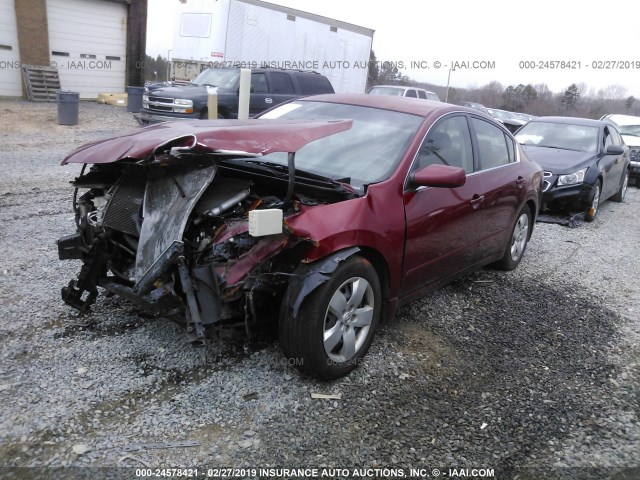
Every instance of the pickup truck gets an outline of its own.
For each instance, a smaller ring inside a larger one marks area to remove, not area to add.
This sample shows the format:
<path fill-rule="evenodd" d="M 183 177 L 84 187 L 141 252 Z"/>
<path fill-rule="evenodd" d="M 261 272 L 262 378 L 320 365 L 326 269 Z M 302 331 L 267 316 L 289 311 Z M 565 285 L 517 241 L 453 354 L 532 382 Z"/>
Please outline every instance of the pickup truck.
<path fill-rule="evenodd" d="M 211 68 L 203 71 L 190 83 L 186 85 L 169 86 L 146 90 L 143 96 L 143 107 L 140 111 L 140 118 L 145 123 L 156 123 L 164 121 L 183 119 L 209 119 L 207 87 L 216 87 L 218 98 L 218 118 L 238 118 L 240 69 L 219 69 Z M 334 93 L 334 89 L 328 79 L 319 73 L 308 71 L 265 68 L 252 70 L 249 115 L 254 116 L 274 106 L 289 100 L 308 95 Z"/>

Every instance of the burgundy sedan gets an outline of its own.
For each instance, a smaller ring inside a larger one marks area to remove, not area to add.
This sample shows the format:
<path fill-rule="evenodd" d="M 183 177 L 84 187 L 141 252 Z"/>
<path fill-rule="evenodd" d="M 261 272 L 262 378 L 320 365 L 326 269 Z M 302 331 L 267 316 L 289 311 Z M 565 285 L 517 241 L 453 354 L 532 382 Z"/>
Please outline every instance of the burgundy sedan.
<path fill-rule="evenodd" d="M 251 334 L 264 322 L 278 321 L 280 342 L 285 355 L 303 371 L 327 380 L 349 373 L 367 353 L 381 319 L 393 317 L 399 306 L 466 273 L 490 264 L 509 270 L 518 267 L 531 234 L 540 200 L 542 172 L 538 165 L 529 161 L 508 130 L 474 109 L 415 99 L 365 95 L 324 95 L 300 99 L 278 106 L 257 119 L 171 122 L 132 131 L 79 148 L 62 162 L 85 164 L 73 183 L 76 232 L 57 241 L 60 259 L 82 259 L 80 275 L 61 290 L 64 302 L 86 313 L 97 299 L 98 286 L 146 309 L 183 323 L 192 342 L 202 343 L 219 329 L 239 328 Z"/>

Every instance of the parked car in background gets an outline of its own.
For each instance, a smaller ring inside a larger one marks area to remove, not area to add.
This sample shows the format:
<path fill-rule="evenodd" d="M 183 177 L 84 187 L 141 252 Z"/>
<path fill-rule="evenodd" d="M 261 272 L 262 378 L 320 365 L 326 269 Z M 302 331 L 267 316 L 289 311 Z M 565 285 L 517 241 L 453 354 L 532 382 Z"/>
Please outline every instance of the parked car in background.
<path fill-rule="evenodd" d="M 190 119 L 208 119 L 208 94 L 207 87 L 217 87 L 218 118 L 238 118 L 240 69 L 223 69 L 211 68 L 203 71 L 188 85 L 178 85 L 148 89 L 143 96 L 143 107 L 140 112 L 140 119 L 146 123 L 154 123 L 171 120 Z M 292 99 L 304 96 L 334 92 L 332 85 L 326 77 L 316 72 L 265 68 L 252 70 L 249 115 L 254 116 L 274 106 Z"/>
<path fill-rule="evenodd" d="M 633 181 L 637 186 L 640 182 L 640 117 L 634 116 L 615 114 L 607 114 L 599 119 L 611 123 L 615 126 L 622 136 L 624 143 L 629 147 L 630 163 L 630 181 Z"/>
<path fill-rule="evenodd" d="M 170 122 L 143 128 L 78 148 L 62 162 L 85 164 L 81 174 L 73 183 L 77 232 L 58 241 L 59 258 L 83 260 L 80 275 L 61 290 L 64 302 L 86 313 L 98 295 L 98 286 L 160 315 L 171 317 L 184 324 L 192 342 L 204 342 L 209 332 L 235 327 L 250 332 L 276 313 L 282 350 L 301 370 L 325 379 L 337 378 L 355 368 L 368 350 L 382 317 L 392 317 L 399 306 L 461 275 L 490 263 L 509 271 L 519 265 L 534 227 L 541 194 L 542 169 L 528 158 L 505 127 L 475 111 L 443 103 L 362 94 L 313 96 L 288 102 L 255 119 Z"/>
<path fill-rule="evenodd" d="M 619 203 L 623 201 L 626 193 L 629 176 L 629 151 L 615 127 L 608 123 L 596 120 L 568 117 L 538 117 L 528 123 L 517 132 L 516 138 L 530 158 L 540 164 L 544 170 L 544 177 L 542 210 L 567 210 L 571 212 L 585 211 L 585 219 L 590 222 L 595 219 L 601 203 L 610 197 Z"/>
<path fill-rule="evenodd" d="M 488 108 L 487 110 L 490 115 L 504 124 L 507 129 L 513 133 L 514 132 L 524 125 L 527 121 L 522 120 L 513 115 L 512 112 L 507 111 L 498 109 Z"/>
<path fill-rule="evenodd" d="M 512 116 L 526 123 L 527 122 L 534 119 L 536 117 L 532 115 L 519 112 L 510 112 Z"/>
<path fill-rule="evenodd" d="M 464 102 L 463 105 L 464 106 L 478 110 L 486 114 L 487 115 L 491 116 L 486 107 L 483 105 L 479 103 L 473 102 Z"/>
<path fill-rule="evenodd" d="M 420 88 L 415 87 L 391 85 L 378 85 L 371 88 L 368 93 L 372 95 L 388 95 L 404 97 L 418 98 L 436 101 L 440 101 L 438 95 L 433 92 Z"/>

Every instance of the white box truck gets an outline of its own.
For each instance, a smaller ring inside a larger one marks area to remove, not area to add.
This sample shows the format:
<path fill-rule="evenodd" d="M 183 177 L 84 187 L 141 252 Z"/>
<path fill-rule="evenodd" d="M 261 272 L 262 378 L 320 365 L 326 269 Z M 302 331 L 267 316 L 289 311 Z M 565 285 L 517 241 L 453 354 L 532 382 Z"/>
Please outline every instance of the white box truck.
<path fill-rule="evenodd" d="M 257 0 L 181 0 L 177 11 L 172 53 L 171 77 L 177 82 L 191 80 L 205 68 L 276 68 L 318 71 L 329 79 L 336 93 L 365 93 L 367 74 L 374 30 L 306 12 Z"/>

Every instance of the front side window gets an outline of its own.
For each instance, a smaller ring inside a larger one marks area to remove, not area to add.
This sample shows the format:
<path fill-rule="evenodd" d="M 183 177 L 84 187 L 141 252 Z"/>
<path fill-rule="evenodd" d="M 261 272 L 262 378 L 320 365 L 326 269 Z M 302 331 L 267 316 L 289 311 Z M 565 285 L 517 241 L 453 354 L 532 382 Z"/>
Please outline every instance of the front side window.
<path fill-rule="evenodd" d="M 253 73 L 251 76 L 251 93 L 269 93 L 266 76 L 264 73 Z"/>
<path fill-rule="evenodd" d="M 463 168 L 466 174 L 473 172 L 473 158 L 470 133 L 465 115 L 450 116 L 438 122 L 429 132 L 418 152 L 413 170 L 419 170 L 427 166 L 435 164 L 452 166 Z"/>

